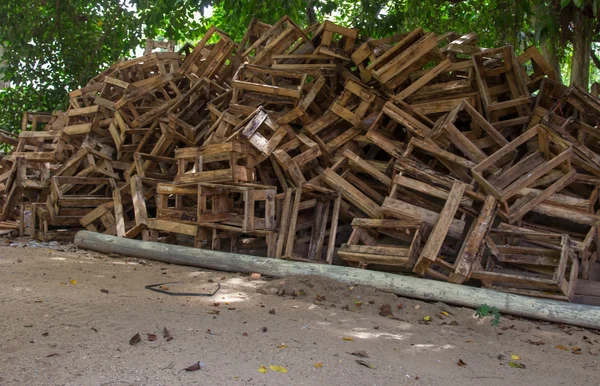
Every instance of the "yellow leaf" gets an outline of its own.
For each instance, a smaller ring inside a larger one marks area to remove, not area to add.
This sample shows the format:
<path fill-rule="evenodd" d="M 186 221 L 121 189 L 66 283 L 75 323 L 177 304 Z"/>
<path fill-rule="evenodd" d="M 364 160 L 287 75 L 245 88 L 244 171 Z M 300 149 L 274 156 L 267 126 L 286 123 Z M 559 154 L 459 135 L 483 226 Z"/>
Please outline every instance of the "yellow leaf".
<path fill-rule="evenodd" d="M 287 344 L 284 343 L 278 346 L 279 349 L 283 349 L 287 347 Z"/>
<path fill-rule="evenodd" d="M 270 369 L 277 372 L 283 373 L 287 373 L 289 371 L 285 368 L 280 366 L 277 366 L 269 365 Z"/>
<path fill-rule="evenodd" d="M 525 369 L 526 367 L 525 365 L 521 363 L 509 362 L 509 366 L 513 368 Z"/>
<path fill-rule="evenodd" d="M 321 362 L 317 363 L 314 365 L 316 369 L 317 368 L 321 368 L 323 367 L 323 363 L 319 363 Z"/>
<path fill-rule="evenodd" d="M 430 316 L 426 316 L 422 319 L 427 322 L 431 320 L 431 317 Z"/>
<path fill-rule="evenodd" d="M 103 23 L 104 22 L 100 20 L 100 21 L 97 22 L 98 27 L 102 27 Z"/>
<path fill-rule="evenodd" d="M 449 316 L 449 313 L 445 311 L 441 311 L 441 315 L 442 314 L 445 316 Z"/>
<path fill-rule="evenodd" d="M 561 345 L 556 345 L 555 348 L 565 351 L 570 351 L 569 349 Z"/>
<path fill-rule="evenodd" d="M 342 339 L 346 341 L 352 341 L 355 339 L 351 337 L 343 337 Z"/>
<path fill-rule="evenodd" d="M 519 360 L 521 359 L 520 356 L 513 354 L 511 354 L 511 359 L 514 360 Z"/>
<path fill-rule="evenodd" d="M 261 365 L 258 370 L 261 373 L 267 373 L 268 371 L 266 367 L 262 365 Z"/>
<path fill-rule="evenodd" d="M 70 282 L 72 285 L 76 285 L 77 283 L 77 281 L 75 280 L 70 280 Z"/>

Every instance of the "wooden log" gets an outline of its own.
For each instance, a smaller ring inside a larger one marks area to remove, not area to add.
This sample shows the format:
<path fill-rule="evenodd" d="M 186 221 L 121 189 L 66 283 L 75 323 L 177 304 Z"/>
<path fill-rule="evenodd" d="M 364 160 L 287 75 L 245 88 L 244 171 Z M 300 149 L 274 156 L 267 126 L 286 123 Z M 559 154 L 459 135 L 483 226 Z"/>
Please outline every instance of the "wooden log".
<path fill-rule="evenodd" d="M 105 253 L 116 253 L 122 255 L 202 268 L 233 272 L 260 273 L 267 276 L 284 277 L 295 275 L 316 275 L 356 285 L 371 285 L 382 291 L 387 291 L 402 296 L 430 301 L 438 301 L 464 307 L 477 308 L 484 303 L 497 308 L 502 313 L 559 323 L 569 324 L 594 329 L 600 329 L 600 307 L 533 298 L 490 290 L 380 272 L 330 265 L 290 261 L 214 251 L 114 237 L 87 231 L 79 231 L 74 238 L 77 247 Z"/>

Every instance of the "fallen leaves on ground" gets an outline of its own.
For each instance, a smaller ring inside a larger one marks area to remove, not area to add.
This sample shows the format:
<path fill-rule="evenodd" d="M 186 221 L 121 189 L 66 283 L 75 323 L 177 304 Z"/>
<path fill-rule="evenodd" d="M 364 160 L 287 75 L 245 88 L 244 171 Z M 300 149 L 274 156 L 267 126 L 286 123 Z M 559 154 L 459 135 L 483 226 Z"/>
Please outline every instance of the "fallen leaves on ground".
<path fill-rule="evenodd" d="M 426 316 L 422 319 L 426 322 L 427 322 L 431 321 L 431 317 L 428 315 Z"/>
<path fill-rule="evenodd" d="M 261 373 L 267 373 L 268 371 L 268 370 L 265 366 L 261 365 L 258 370 Z"/>
<path fill-rule="evenodd" d="M 288 345 L 285 343 L 282 344 L 276 347 L 280 348 L 278 349 L 283 349 L 287 347 Z"/>
<path fill-rule="evenodd" d="M 565 351 L 570 351 L 569 349 L 561 345 L 556 345 L 555 348 Z"/>
<path fill-rule="evenodd" d="M 342 339 L 345 341 L 354 341 L 354 338 L 350 337 L 343 337 Z"/>
<path fill-rule="evenodd" d="M 211 309 L 213 310 L 209 310 L 208 313 L 209 314 L 211 314 L 218 315 L 220 311 L 219 310 Z"/>
<path fill-rule="evenodd" d="M 279 366 L 269 365 L 269 368 L 274 371 L 282 373 L 287 373 L 288 371 L 285 367 Z"/>
<path fill-rule="evenodd" d="M 524 364 L 520 363 L 512 362 L 512 361 L 508 363 L 510 367 L 515 368 L 524 369 L 527 367 Z"/>
<path fill-rule="evenodd" d="M 248 337 L 248 333 L 246 332 L 244 332 L 243 334 L 242 332 L 242 336 L 247 337 Z"/>
<path fill-rule="evenodd" d="M 458 366 L 463 367 L 467 366 L 467 363 L 465 362 L 461 359 L 459 359 L 457 363 Z"/>
<path fill-rule="evenodd" d="M 139 333 L 137 333 L 129 340 L 129 344 L 133 346 L 141 342 L 141 337 Z"/>
<path fill-rule="evenodd" d="M 380 311 L 379 315 L 382 316 L 393 316 L 392 311 L 391 313 L 391 308 L 390 304 L 384 304 L 380 307 Z"/>
<path fill-rule="evenodd" d="M 356 356 L 365 358 L 369 358 L 368 354 L 363 350 L 358 350 L 360 351 L 355 351 L 351 353 L 348 353 L 348 354 Z"/>
<path fill-rule="evenodd" d="M 534 341 L 530 339 L 528 339 L 527 342 L 533 345 L 542 345 L 546 344 L 544 342 L 540 340 L 541 341 Z"/>
<path fill-rule="evenodd" d="M 172 340 L 173 338 L 171 334 L 165 326 L 163 329 L 163 337 L 168 341 Z"/>
<path fill-rule="evenodd" d="M 74 280 L 70 280 L 70 283 L 73 285 L 77 285 L 77 281 L 73 279 Z"/>
<path fill-rule="evenodd" d="M 156 341 L 157 339 L 157 338 L 156 334 L 147 334 L 148 341 Z"/>
<path fill-rule="evenodd" d="M 354 305 L 357 307 L 358 307 L 362 306 L 363 302 L 360 300 L 357 299 L 353 300 Z"/>
<path fill-rule="evenodd" d="M 447 317 L 450 315 L 449 313 L 445 311 L 441 311 L 441 314 Z"/>
<path fill-rule="evenodd" d="M 200 370 L 202 367 L 200 362 L 197 362 L 192 365 L 184 369 L 184 370 L 189 372 L 194 371 Z"/>
<path fill-rule="evenodd" d="M 377 367 L 378 366 L 374 364 L 365 360 L 359 359 L 357 359 L 356 362 L 357 363 L 363 366 L 367 367 L 371 369 L 376 369 Z"/>
<path fill-rule="evenodd" d="M 319 362 L 315 364 L 314 367 L 317 368 L 321 368 L 323 367 L 323 363 Z"/>
<path fill-rule="evenodd" d="M 511 359 L 514 360 L 519 360 L 521 359 L 520 356 L 519 356 L 515 354 L 511 354 Z"/>

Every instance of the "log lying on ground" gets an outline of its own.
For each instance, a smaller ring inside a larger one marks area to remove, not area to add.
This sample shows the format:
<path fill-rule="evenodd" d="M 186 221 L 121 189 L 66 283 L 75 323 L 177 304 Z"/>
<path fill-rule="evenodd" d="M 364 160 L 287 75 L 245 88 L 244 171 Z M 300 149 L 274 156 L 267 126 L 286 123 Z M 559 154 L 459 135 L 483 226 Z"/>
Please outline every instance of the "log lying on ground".
<path fill-rule="evenodd" d="M 176 264 L 232 272 L 257 272 L 267 276 L 280 277 L 295 275 L 318 275 L 343 282 L 362 285 L 371 285 L 382 291 L 389 291 L 401 296 L 430 301 L 438 301 L 454 305 L 476 308 L 485 303 L 498 308 L 501 313 L 596 329 L 600 329 L 600 307 L 590 306 L 521 296 L 484 289 L 374 271 L 362 270 L 339 266 L 283 260 L 201 249 L 121 238 L 87 231 L 79 231 L 75 237 L 75 243 L 78 247 L 105 253 L 112 253 Z"/>

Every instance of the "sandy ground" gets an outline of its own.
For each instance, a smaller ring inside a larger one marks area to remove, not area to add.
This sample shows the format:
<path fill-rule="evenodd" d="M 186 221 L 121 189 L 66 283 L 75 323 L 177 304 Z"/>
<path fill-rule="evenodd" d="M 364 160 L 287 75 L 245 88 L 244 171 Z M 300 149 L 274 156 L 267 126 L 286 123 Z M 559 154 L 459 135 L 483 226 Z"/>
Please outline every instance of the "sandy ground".
<path fill-rule="evenodd" d="M 490 327 L 490 321 L 475 319 L 473 310 L 401 298 L 369 287 L 347 285 L 321 278 L 298 277 L 252 281 L 246 276 L 112 256 L 84 251 L 60 251 L 44 248 L 1 247 L 0 252 L 0 385 L 353 385 L 600 385 L 600 335 L 596 332 L 573 327 L 528 321 L 504 315 L 498 328 Z M 144 289 L 147 284 L 180 281 L 184 284 L 166 284 L 169 291 L 211 293 L 220 283 L 221 289 L 212 297 L 169 296 Z M 379 316 L 383 304 L 390 304 L 393 316 Z M 181 371 L 199 361 L 203 367 L 197 371 Z M 130 345 L 130 340 L 138 332 L 142 338 L 138 344 Z M 350 353 L 364 350 L 369 358 L 360 358 Z M 270 366 L 284 367 L 288 373 L 273 371 Z M 173 338 L 167 341 L 163 336 L 165 326 Z M 157 340 L 149 342 L 147 334 L 156 334 Z M 510 362 L 526 366 L 522 368 L 511 367 Z M 356 362 L 363 359 L 371 368 Z M 261 365 L 267 369 L 266 374 L 259 371 Z"/>

